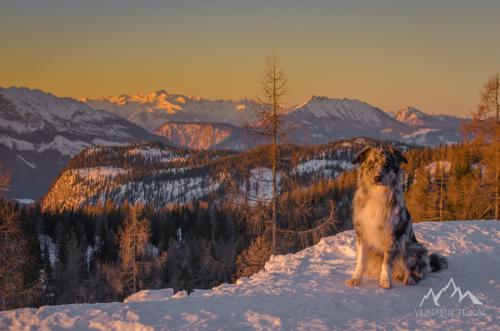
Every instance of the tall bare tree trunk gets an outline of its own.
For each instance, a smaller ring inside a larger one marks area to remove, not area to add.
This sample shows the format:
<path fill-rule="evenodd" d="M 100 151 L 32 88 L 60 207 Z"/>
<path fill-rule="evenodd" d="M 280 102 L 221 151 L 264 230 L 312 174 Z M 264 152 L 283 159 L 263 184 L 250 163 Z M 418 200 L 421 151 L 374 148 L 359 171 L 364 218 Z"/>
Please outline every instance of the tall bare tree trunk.
<path fill-rule="evenodd" d="M 498 222 L 500 218 L 499 211 L 499 205 L 500 199 L 499 195 L 500 187 L 500 128 L 500 123 L 499 119 L 500 115 L 499 92 L 500 85 L 498 72 L 496 78 L 495 101 L 496 110 L 495 127 L 495 218 Z"/>
<path fill-rule="evenodd" d="M 440 221 L 443 221 L 443 204 L 444 200 L 443 196 L 444 190 L 443 191 L 444 179 L 444 174 L 445 170 L 444 165 L 442 171 L 441 175 L 440 190 L 440 208 L 439 213 Z"/>
<path fill-rule="evenodd" d="M 273 117 L 272 121 L 273 129 L 273 145 L 272 168 L 272 222 L 273 226 L 272 231 L 272 255 L 275 256 L 276 254 L 276 241 L 277 219 L 277 182 L 276 177 L 278 150 L 277 141 L 278 127 L 278 99 L 276 87 L 277 78 L 276 73 L 276 56 L 273 56 Z"/>
<path fill-rule="evenodd" d="M 278 173 L 279 145 L 279 137 L 282 132 L 282 123 L 283 109 L 282 104 L 283 98 L 286 92 L 286 86 L 287 84 L 286 75 L 279 63 L 277 54 L 273 52 L 267 59 L 261 90 L 262 96 L 261 102 L 263 106 L 261 110 L 257 113 L 259 119 L 256 131 L 272 139 L 271 152 L 270 158 L 272 170 L 272 195 L 271 199 L 272 217 L 271 215 L 272 256 L 276 255 L 277 238 L 278 206 L 279 201 L 278 198 L 279 191 L 278 186 Z"/>
<path fill-rule="evenodd" d="M 137 293 L 137 271 L 136 266 L 137 246 L 138 245 L 137 238 L 137 226 L 136 222 L 137 220 L 137 216 L 136 214 L 134 218 L 133 216 L 133 238 L 132 261 L 132 270 L 133 276 L 132 274 L 133 280 L 133 293 Z M 137 208 L 137 206 L 133 206 L 132 208 Z"/>

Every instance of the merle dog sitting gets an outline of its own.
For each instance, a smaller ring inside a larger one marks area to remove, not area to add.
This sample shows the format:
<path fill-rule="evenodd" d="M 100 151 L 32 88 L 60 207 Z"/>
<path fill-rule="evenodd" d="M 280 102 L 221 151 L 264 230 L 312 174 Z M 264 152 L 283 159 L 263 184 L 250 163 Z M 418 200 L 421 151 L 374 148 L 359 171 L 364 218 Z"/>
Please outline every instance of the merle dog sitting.
<path fill-rule="evenodd" d="M 390 288 L 392 279 L 401 279 L 405 285 L 413 285 L 426 276 L 429 271 L 434 272 L 447 267 L 447 262 L 445 258 L 436 254 L 428 254 L 427 250 L 417 241 L 413 230 L 411 218 L 406 206 L 403 193 L 401 163 L 407 163 L 406 159 L 399 150 L 392 147 L 367 147 L 355 157 L 352 164 L 359 164 L 358 175 L 358 185 L 353 202 L 353 223 L 356 234 L 356 267 L 351 279 L 346 281 L 346 285 L 357 286 L 361 284 L 363 274 L 368 274 L 380 277 L 379 283 L 381 288 Z"/>

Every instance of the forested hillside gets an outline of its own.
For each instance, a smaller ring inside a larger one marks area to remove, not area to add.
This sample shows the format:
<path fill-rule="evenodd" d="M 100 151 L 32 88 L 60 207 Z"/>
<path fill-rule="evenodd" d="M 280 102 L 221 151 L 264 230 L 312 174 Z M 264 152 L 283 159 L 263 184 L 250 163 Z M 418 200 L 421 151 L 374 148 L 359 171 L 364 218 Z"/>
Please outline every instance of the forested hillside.
<path fill-rule="evenodd" d="M 151 204 L 156 210 L 169 204 L 184 203 L 197 200 L 212 201 L 231 199 L 235 201 L 260 202 L 267 199 L 270 192 L 268 178 L 271 166 L 269 159 L 270 147 L 264 146 L 248 151 L 238 153 L 227 151 L 196 151 L 172 148 L 158 143 L 150 143 L 120 147 L 94 147 L 86 149 L 72 159 L 58 177 L 43 200 L 43 208 L 47 211 L 73 210 L 86 205 L 92 205 L 110 200 L 119 206 L 126 201 Z M 285 145 L 281 147 L 279 169 L 281 177 L 280 184 L 282 192 L 287 192 L 297 186 L 306 187 L 321 180 L 333 179 L 343 172 L 352 169 L 351 161 L 354 155 L 367 144 L 377 145 L 381 142 L 368 139 L 352 139 L 316 146 L 303 146 Z M 395 144 L 406 150 L 409 145 Z"/>

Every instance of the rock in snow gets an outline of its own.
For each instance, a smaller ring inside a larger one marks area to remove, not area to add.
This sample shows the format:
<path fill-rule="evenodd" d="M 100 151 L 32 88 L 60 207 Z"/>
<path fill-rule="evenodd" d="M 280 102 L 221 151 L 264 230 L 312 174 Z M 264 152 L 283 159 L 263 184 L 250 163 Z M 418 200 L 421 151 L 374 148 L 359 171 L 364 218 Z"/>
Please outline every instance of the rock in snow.
<path fill-rule="evenodd" d="M 431 250 L 446 255 L 449 261 L 449 269 L 433 274 L 416 286 L 406 287 L 397 282 L 391 290 L 380 289 L 376 279 L 366 279 L 362 285 L 356 288 L 346 287 L 344 283 L 354 268 L 354 231 L 348 231 L 323 239 L 316 245 L 293 255 L 277 256 L 266 264 L 265 270 L 249 278 L 242 278 L 235 284 L 224 284 L 213 289 L 196 291 L 189 295 L 172 295 L 172 290 L 145 291 L 137 293 L 127 299 L 126 303 L 78 304 L 59 306 L 46 306 L 39 309 L 23 309 L 0 312 L 0 329 L 60 329 L 64 328 L 110 330 L 123 329 L 158 330 L 171 329 L 196 330 L 200 329 L 313 330 L 347 329 L 352 330 L 375 329 L 461 329 L 498 330 L 500 311 L 500 284 L 498 274 L 500 267 L 500 222 L 490 221 L 458 221 L 438 223 L 420 223 L 415 225 L 417 236 Z M 441 293 L 436 307 L 433 300 L 424 300 L 431 288 L 434 294 Z"/>

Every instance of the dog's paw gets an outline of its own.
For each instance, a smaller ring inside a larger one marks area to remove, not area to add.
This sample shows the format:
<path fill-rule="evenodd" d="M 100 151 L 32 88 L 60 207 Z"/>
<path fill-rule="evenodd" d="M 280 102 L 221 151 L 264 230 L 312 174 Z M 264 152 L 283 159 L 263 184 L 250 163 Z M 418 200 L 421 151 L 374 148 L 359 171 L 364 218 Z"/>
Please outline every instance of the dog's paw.
<path fill-rule="evenodd" d="M 353 287 L 354 286 L 359 286 L 361 283 L 361 279 L 352 278 L 350 279 L 349 279 L 345 281 L 345 285 Z"/>
<path fill-rule="evenodd" d="M 382 288 L 388 289 L 391 288 L 391 282 L 387 279 L 381 279 L 379 285 Z"/>
<path fill-rule="evenodd" d="M 413 277 L 408 277 L 408 278 L 404 280 L 404 285 L 409 286 L 417 285 L 415 284 L 417 283 Z"/>

